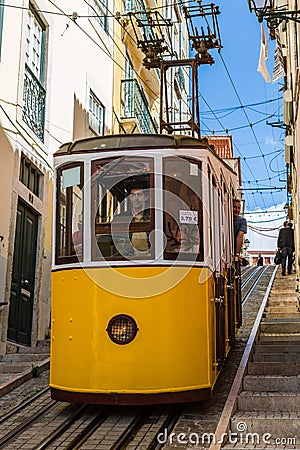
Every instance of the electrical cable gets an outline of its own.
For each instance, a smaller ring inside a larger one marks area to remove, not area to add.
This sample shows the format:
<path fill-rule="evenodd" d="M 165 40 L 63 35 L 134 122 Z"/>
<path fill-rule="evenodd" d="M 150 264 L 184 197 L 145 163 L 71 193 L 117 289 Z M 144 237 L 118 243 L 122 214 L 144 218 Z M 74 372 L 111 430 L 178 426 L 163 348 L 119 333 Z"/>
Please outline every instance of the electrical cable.
<path fill-rule="evenodd" d="M 242 107 L 242 102 L 236 87 L 226 64 L 221 52 L 221 48 L 220 50 L 219 48 L 218 53 L 224 66 L 226 72 L 229 78 L 230 82 L 237 97 Z M 267 165 L 264 156 L 263 158 L 263 153 L 260 145 L 253 127 L 251 124 L 249 117 L 247 113 L 244 108 L 242 110 L 249 124 L 256 143 L 262 155 L 265 168 L 268 175 L 269 175 L 269 173 Z M 274 203 L 275 205 L 275 201 L 273 198 Z"/>

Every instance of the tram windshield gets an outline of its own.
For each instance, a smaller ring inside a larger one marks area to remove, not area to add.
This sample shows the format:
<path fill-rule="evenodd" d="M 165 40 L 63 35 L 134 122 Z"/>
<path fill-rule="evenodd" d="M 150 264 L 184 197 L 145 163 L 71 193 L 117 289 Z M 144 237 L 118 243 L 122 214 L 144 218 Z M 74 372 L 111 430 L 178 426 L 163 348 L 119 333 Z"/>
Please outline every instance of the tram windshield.
<path fill-rule="evenodd" d="M 150 191 L 153 186 L 153 160 L 149 158 L 143 158 L 126 156 L 107 160 L 94 161 L 92 165 L 92 223 L 94 227 L 92 239 L 94 242 L 92 255 L 93 259 L 111 259 L 115 260 L 132 259 L 149 259 L 154 257 L 152 236 L 154 227 L 153 198 Z"/>

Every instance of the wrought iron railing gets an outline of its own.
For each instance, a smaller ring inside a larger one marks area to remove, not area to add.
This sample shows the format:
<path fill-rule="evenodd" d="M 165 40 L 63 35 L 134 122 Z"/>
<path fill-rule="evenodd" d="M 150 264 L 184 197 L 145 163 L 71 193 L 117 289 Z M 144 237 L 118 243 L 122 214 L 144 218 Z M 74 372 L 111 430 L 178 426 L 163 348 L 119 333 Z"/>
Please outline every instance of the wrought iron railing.
<path fill-rule="evenodd" d="M 125 13 L 134 12 L 145 11 L 145 5 L 143 0 L 125 0 L 124 3 L 124 11 Z"/>
<path fill-rule="evenodd" d="M 25 63 L 25 77 L 24 81 L 23 102 L 23 112 L 22 119 L 36 135 L 44 143 L 45 110 L 46 91 L 44 88 L 36 77 Z"/>
<path fill-rule="evenodd" d="M 122 119 L 131 118 L 136 118 L 139 128 L 142 133 L 158 133 L 158 127 L 156 123 L 152 117 L 150 113 L 147 100 L 143 91 L 139 85 L 136 79 L 126 79 L 122 81 Z"/>

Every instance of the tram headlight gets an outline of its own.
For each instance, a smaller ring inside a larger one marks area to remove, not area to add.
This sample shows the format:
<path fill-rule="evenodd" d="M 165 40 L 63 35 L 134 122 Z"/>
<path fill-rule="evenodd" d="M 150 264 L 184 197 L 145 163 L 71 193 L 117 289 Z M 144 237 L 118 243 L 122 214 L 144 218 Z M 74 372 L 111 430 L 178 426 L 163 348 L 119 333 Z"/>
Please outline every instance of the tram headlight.
<path fill-rule="evenodd" d="M 106 330 L 111 340 L 115 343 L 121 345 L 128 344 L 134 339 L 136 335 L 138 330 L 137 325 L 135 321 L 132 317 L 125 314 L 119 314 L 121 315 L 114 316 L 109 322 Z"/>

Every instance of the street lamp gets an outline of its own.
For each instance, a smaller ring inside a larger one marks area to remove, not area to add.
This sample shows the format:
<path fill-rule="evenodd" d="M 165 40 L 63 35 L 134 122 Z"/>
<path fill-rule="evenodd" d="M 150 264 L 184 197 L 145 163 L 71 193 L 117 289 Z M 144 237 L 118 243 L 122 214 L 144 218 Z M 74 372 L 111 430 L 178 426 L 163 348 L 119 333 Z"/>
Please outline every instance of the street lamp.
<path fill-rule="evenodd" d="M 265 19 L 270 30 L 270 34 L 271 38 L 275 39 L 275 30 L 283 20 L 287 21 L 291 20 L 295 22 L 300 23 L 300 18 L 298 17 L 300 10 L 287 10 L 287 4 L 286 0 L 248 0 L 248 5 L 250 12 L 254 11 L 260 23 L 262 23 Z"/>

